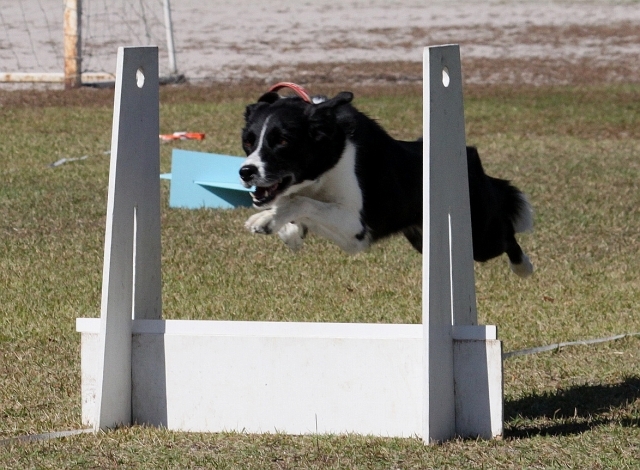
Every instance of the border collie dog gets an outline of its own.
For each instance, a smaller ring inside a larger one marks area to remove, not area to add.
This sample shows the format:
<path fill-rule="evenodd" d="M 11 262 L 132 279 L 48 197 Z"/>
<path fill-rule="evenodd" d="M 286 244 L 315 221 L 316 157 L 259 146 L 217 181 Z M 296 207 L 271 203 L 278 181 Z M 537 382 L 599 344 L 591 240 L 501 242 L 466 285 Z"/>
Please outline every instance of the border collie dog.
<path fill-rule="evenodd" d="M 246 221 L 246 226 L 252 233 L 265 234 L 276 233 L 294 251 L 301 247 L 308 230 L 332 241 L 347 253 L 356 253 L 365 249 L 378 240 L 401 232 L 418 251 L 422 252 L 422 189 L 423 141 L 406 142 L 393 139 L 376 122 L 354 108 L 351 104 L 353 93 L 342 92 L 330 99 L 319 97 L 309 99 L 305 92 L 293 97 L 282 97 L 273 90 L 262 95 L 257 102 L 246 107 L 242 144 L 247 157 L 238 173 L 245 187 L 256 187 L 252 193 L 253 205 L 260 210 Z M 512 271 L 523 278 L 533 273 L 533 266 L 516 241 L 515 234 L 532 229 L 532 210 L 524 194 L 508 182 L 485 174 L 476 148 L 467 146 L 467 158 L 474 260 L 483 262 L 507 252 Z"/>

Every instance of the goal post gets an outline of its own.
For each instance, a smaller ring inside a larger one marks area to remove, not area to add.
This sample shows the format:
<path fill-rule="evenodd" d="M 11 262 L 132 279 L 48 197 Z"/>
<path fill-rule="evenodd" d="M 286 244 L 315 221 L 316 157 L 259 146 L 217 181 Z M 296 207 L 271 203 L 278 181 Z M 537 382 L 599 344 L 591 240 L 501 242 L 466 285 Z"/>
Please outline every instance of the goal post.
<path fill-rule="evenodd" d="M 0 83 L 43 83 L 64 85 L 65 90 L 89 84 L 111 83 L 115 82 L 115 69 L 111 71 L 112 62 L 100 59 L 113 56 L 113 51 L 104 52 L 117 34 L 117 41 L 137 45 L 158 45 L 167 57 L 167 65 L 163 67 L 160 83 L 170 83 L 182 81 L 184 77 L 178 73 L 172 22 L 170 0 L 157 1 L 158 8 L 147 5 L 148 0 L 100 3 L 96 0 L 63 0 L 63 9 L 46 8 L 39 4 L 39 9 L 33 5 L 18 3 L 11 9 L 0 12 L 0 29 L 13 29 L 13 24 L 20 25 L 21 35 L 5 35 L 3 47 L 6 52 L 5 57 L 0 56 Z M 127 33 L 131 33 L 130 38 L 123 38 L 123 32 L 114 27 L 114 17 L 118 19 L 117 26 L 122 27 L 120 19 L 127 18 Z M 2 64 L 4 58 L 14 61 L 15 65 Z M 55 25 L 62 25 L 62 35 L 59 28 Z M 44 50 L 48 55 L 43 61 Z"/>
<path fill-rule="evenodd" d="M 64 46 L 64 77 L 63 75 L 65 89 L 77 88 L 82 85 L 81 74 L 81 12 L 82 0 L 64 0 L 64 21 L 63 25 Z"/>

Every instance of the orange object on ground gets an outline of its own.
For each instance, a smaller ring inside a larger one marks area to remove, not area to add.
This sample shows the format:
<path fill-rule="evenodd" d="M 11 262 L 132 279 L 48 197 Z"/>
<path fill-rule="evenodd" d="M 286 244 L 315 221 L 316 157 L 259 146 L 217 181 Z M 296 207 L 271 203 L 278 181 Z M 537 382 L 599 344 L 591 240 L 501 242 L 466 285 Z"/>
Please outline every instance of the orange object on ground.
<path fill-rule="evenodd" d="M 159 137 L 163 142 L 167 142 L 177 140 L 202 140 L 206 137 L 204 133 L 192 132 L 175 132 L 171 134 L 160 134 Z"/>

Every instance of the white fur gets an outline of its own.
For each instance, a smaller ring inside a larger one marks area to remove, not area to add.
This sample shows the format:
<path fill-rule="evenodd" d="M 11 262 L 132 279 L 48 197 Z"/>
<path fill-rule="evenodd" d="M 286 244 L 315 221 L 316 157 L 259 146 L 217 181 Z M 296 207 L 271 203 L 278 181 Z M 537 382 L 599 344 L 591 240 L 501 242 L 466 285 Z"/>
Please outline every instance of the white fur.
<path fill-rule="evenodd" d="M 336 165 L 321 176 L 311 184 L 306 185 L 295 193 L 311 197 L 316 200 L 335 203 L 340 205 L 347 209 L 357 212 L 358 218 L 363 205 L 363 199 L 355 171 L 356 147 L 351 141 L 347 140 L 342 154 Z"/>
<path fill-rule="evenodd" d="M 520 194 L 519 196 L 521 200 L 524 205 L 524 209 L 519 215 L 518 219 L 515 220 L 513 225 L 516 233 L 528 232 L 533 230 L 533 210 L 527 198 L 524 194 Z"/>
<path fill-rule="evenodd" d="M 510 263 L 511 270 L 520 277 L 525 278 L 530 276 L 534 272 L 534 268 L 530 260 L 527 255 L 523 253 L 523 261 L 519 264 L 514 264 Z"/>
<path fill-rule="evenodd" d="M 303 224 L 311 231 L 332 241 L 348 253 L 356 253 L 365 249 L 371 244 L 368 236 L 362 237 L 364 230 L 360 216 L 363 204 L 362 195 L 355 172 L 355 161 L 356 149 L 352 142 L 347 141 L 345 148 L 337 164 L 314 181 L 292 186 L 282 195 L 277 198 L 271 208 L 252 215 L 245 224 L 248 229 L 255 233 L 276 233 L 293 249 L 298 249 L 302 243 L 302 228 L 298 225 Z M 289 225 L 296 225 L 295 229 Z"/>
<path fill-rule="evenodd" d="M 304 242 L 304 229 L 298 225 L 294 223 L 286 223 L 278 232 L 278 236 L 291 250 L 295 252 L 299 250 L 302 246 Z"/>
<path fill-rule="evenodd" d="M 261 158 L 261 152 L 263 145 L 267 127 L 269 120 L 271 116 L 268 116 L 265 121 L 261 130 L 257 147 L 246 159 L 243 164 L 243 166 L 248 165 L 253 165 L 257 168 L 260 179 L 265 179 L 266 176 L 265 171 L 265 167 L 263 162 Z M 249 182 L 243 182 L 245 187 L 250 187 L 253 185 Z"/>

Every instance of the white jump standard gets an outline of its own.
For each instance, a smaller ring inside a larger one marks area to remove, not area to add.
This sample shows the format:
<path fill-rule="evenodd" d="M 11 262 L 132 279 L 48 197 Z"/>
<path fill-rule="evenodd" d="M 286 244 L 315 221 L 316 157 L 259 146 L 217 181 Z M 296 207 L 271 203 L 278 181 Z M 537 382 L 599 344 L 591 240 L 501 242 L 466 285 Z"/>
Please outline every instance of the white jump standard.
<path fill-rule="evenodd" d="M 161 320 L 160 216 L 157 47 L 119 48 L 118 55 L 105 251 L 101 318 L 77 318 L 77 329 L 82 335 L 82 421 L 97 430 L 135 423 L 158 425 L 177 431 L 218 432 L 222 431 L 306 433 L 351 433 L 404 437 L 419 436 L 427 443 L 449 439 L 456 435 L 489 438 L 502 434 L 502 358 L 495 326 L 477 326 L 468 192 L 460 59 L 457 45 L 424 49 L 424 166 L 423 325 L 249 322 Z"/>

